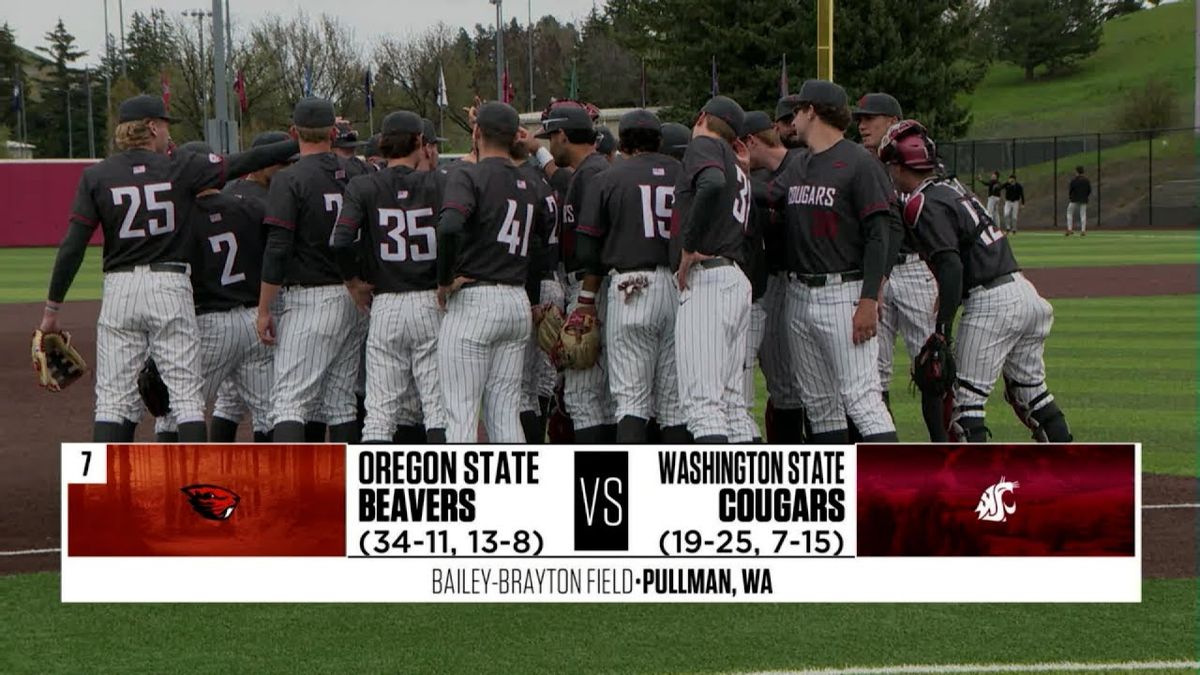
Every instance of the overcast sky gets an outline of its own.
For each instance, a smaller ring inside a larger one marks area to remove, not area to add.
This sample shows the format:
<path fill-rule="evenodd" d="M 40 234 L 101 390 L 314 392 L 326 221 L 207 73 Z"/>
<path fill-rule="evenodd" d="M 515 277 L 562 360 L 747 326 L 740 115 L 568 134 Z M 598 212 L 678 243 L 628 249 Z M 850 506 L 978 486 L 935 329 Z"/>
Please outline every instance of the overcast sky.
<path fill-rule="evenodd" d="M 477 23 L 488 25 L 494 23 L 495 7 L 487 0 L 349 0 L 345 2 L 319 2 L 315 0 L 228 0 L 236 31 L 239 23 L 249 23 L 266 14 L 292 14 L 299 8 L 310 14 L 333 13 L 339 7 L 346 7 L 338 16 L 366 42 L 383 33 L 404 35 L 412 31 L 419 31 L 440 21 L 453 26 L 473 27 Z M 96 63 L 104 45 L 104 0 L 36 0 L 32 3 L 13 0 L 0 18 L 0 22 L 7 21 L 15 30 L 18 43 L 29 50 L 44 43 L 43 35 L 52 29 L 60 16 L 66 27 L 76 38 L 78 47 L 90 53 L 78 65 Z M 582 19 L 594 4 L 603 7 L 603 0 L 531 0 L 534 18 L 551 13 L 562 20 Z M 158 6 L 175 18 L 188 9 L 211 9 L 212 0 L 122 0 L 126 19 L 136 10 L 145 13 Z M 506 0 L 503 6 L 506 24 L 515 15 L 520 22 L 527 21 L 529 0 Z M 118 36 L 118 0 L 108 0 L 110 34 Z"/>

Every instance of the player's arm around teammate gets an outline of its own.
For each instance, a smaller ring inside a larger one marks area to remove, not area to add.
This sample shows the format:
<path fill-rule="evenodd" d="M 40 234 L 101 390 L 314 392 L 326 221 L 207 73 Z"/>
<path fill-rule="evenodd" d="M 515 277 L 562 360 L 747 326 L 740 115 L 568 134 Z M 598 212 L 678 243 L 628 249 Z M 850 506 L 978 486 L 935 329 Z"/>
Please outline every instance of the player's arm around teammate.
<path fill-rule="evenodd" d="M 436 218 L 442 207 L 442 173 L 416 170 L 426 156 L 423 120 L 412 112 L 398 111 L 384 117 L 379 148 L 388 165 L 381 171 L 354 178 L 348 183 L 343 210 L 334 229 L 332 245 L 343 277 L 358 306 L 369 311 L 369 328 L 366 346 L 366 416 L 362 439 L 368 443 L 392 442 L 396 427 L 425 427 L 428 442 L 444 442 L 446 424 L 437 372 L 437 341 L 442 317 L 437 302 L 436 260 L 437 256 Z M 417 408 L 423 411 L 423 420 L 404 418 Z M 412 400 L 419 397 L 420 406 L 412 405 Z M 361 230 L 361 246 L 355 239 Z"/>
<path fill-rule="evenodd" d="M 518 416 L 525 349 L 531 333 L 531 308 L 539 299 L 530 297 L 530 258 L 540 244 L 532 240 L 545 235 L 534 228 L 538 209 L 545 207 L 536 190 L 509 157 L 519 126 L 517 111 L 506 104 L 494 102 L 480 106 L 472 138 L 480 157 L 479 162 L 450 171 L 438 227 L 438 298 L 447 311 L 439 334 L 438 365 L 447 419 L 447 440 L 456 444 L 476 441 L 480 406 L 489 441 L 501 443 L 520 443 L 525 440 Z"/>
<path fill-rule="evenodd" d="M 1021 273 L 1004 232 L 994 225 L 982 204 L 956 181 L 939 179 L 934 171 L 935 146 L 919 123 L 907 119 L 889 129 L 880 153 L 899 189 L 914 193 L 904 208 L 905 223 L 914 233 L 923 254 L 933 267 L 940 287 L 937 332 L 948 339 L 960 298 L 963 310 L 955 352 L 957 364 L 953 417 L 950 424 L 951 440 L 986 441 L 991 435 L 985 423 L 985 404 L 999 375 L 1005 376 L 1005 398 L 1038 441 L 1069 442 L 1072 436 L 1063 413 L 1046 385 L 1043 349 L 1053 321 L 1053 310 Z"/>
<path fill-rule="evenodd" d="M 626 160 L 602 174 L 586 198 L 576 231 L 578 256 L 585 268 L 609 275 L 605 334 L 607 367 L 618 420 L 617 443 L 646 443 L 649 419 L 657 419 L 664 443 L 690 442 L 679 398 L 675 349 L 675 317 L 678 307 L 678 290 L 669 266 L 669 234 L 675 184 L 680 167 L 676 160 L 658 152 L 661 142 L 661 121 L 650 111 L 638 109 L 623 115 L 619 123 L 620 147 Z"/>

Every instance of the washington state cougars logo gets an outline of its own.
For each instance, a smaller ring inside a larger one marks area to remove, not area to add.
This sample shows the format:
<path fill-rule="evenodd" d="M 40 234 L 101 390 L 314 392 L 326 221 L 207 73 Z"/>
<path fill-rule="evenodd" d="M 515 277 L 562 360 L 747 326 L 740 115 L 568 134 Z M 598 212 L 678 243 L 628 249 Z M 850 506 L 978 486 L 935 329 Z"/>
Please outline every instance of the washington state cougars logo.
<path fill-rule="evenodd" d="M 975 509 L 979 520 L 994 522 L 1006 522 L 1008 515 L 1014 513 L 1016 509 L 1015 500 L 1006 503 L 1004 496 L 1019 487 L 1019 483 L 1014 481 L 1008 481 L 1002 476 L 999 482 L 984 490 Z"/>
<path fill-rule="evenodd" d="M 240 501 L 240 497 L 235 493 L 225 488 L 209 484 L 193 484 L 181 488 L 181 492 L 187 495 L 190 505 L 197 514 L 206 519 L 213 520 L 225 520 L 231 517 Z"/>

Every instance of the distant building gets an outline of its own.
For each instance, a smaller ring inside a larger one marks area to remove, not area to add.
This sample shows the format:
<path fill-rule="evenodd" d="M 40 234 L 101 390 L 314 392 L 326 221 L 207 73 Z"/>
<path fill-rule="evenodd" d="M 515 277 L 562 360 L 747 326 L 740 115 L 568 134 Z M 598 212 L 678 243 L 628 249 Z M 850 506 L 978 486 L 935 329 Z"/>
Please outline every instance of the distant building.
<path fill-rule="evenodd" d="M 6 156 L 10 159 L 34 159 L 34 151 L 36 146 L 32 144 L 9 140 L 5 142 Z"/>

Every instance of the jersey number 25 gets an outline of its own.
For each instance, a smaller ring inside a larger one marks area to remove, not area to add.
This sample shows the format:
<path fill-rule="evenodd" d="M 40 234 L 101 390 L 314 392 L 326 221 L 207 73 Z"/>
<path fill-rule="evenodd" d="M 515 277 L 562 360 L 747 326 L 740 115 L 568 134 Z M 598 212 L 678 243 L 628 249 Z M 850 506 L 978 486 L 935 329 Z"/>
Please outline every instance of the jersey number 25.
<path fill-rule="evenodd" d="M 172 201 L 158 199 L 161 193 L 170 191 L 172 187 L 170 182 L 143 185 L 140 189 L 136 186 L 113 187 L 111 191 L 114 205 L 118 206 L 128 201 L 130 206 L 126 211 L 118 236 L 122 239 L 133 239 L 169 233 L 175 231 L 175 208 Z M 158 218 L 150 217 L 146 218 L 146 230 L 135 224 L 136 217 L 143 204 L 143 191 L 145 195 L 144 202 L 147 211 L 160 211 L 164 214 L 161 222 Z"/>

